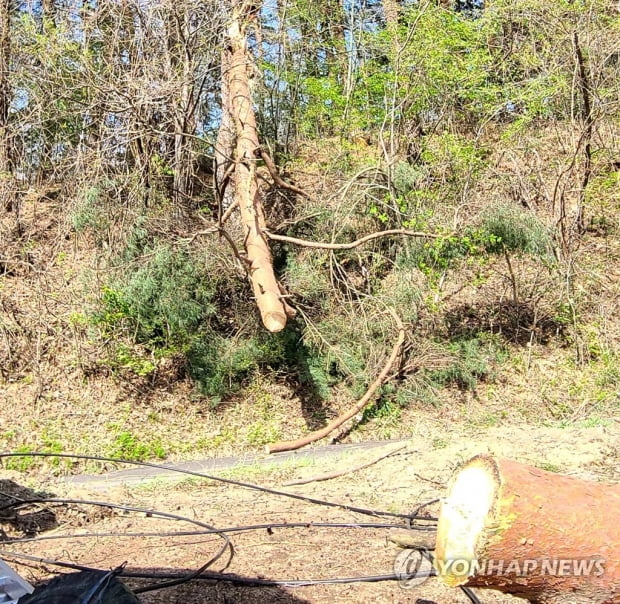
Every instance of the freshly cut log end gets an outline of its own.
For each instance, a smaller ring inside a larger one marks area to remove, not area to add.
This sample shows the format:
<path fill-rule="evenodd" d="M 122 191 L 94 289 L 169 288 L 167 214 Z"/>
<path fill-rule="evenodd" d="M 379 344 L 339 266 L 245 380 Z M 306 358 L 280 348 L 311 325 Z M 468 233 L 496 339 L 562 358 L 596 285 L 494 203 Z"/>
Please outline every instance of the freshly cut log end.
<path fill-rule="evenodd" d="M 620 485 L 586 481 L 549 472 L 530 466 L 486 456 L 478 456 L 466 463 L 452 478 L 440 512 L 435 553 L 435 567 L 442 580 L 449 586 L 465 585 L 491 588 L 539 603 L 620 603 Z"/>
<path fill-rule="evenodd" d="M 276 333 L 282 331 L 286 325 L 287 321 L 287 315 L 283 312 L 277 312 L 270 312 L 263 315 L 263 323 L 267 330 L 272 333 Z"/>
<path fill-rule="evenodd" d="M 439 569 L 446 585 L 457 586 L 464 584 L 468 579 L 477 559 L 476 554 L 479 539 L 485 528 L 485 521 L 495 500 L 497 488 L 496 476 L 485 458 L 475 458 L 455 476 L 447 498 L 442 501 L 440 522 L 438 528 L 436 551 L 437 564 L 441 561 L 459 561 L 459 564 L 445 565 Z M 468 568 L 461 561 L 468 563 Z"/>

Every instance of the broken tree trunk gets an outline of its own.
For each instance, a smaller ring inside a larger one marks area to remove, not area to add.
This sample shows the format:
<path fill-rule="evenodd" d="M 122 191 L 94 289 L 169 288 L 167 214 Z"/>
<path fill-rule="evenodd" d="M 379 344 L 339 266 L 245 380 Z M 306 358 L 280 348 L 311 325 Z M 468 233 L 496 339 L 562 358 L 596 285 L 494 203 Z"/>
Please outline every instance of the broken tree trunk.
<path fill-rule="evenodd" d="M 264 234 L 265 223 L 256 171 L 260 147 L 250 85 L 250 81 L 255 75 L 253 62 L 247 50 L 246 28 L 255 9 L 255 3 L 241 0 L 233 0 L 231 17 L 227 30 L 227 38 L 222 60 L 222 103 L 234 125 L 233 172 L 230 178 L 234 184 L 234 202 L 238 203 L 241 220 L 244 230 L 244 245 L 247 257 L 249 277 L 264 326 L 271 332 L 278 332 L 286 326 L 288 308 L 282 300 L 278 283 L 275 277 L 270 249 Z M 220 147 L 217 152 L 226 154 L 226 150 Z M 223 127 L 231 127 L 228 122 Z"/>
<path fill-rule="evenodd" d="M 545 471 L 537 468 L 487 456 L 478 456 L 466 463 L 452 479 L 440 513 L 435 554 L 435 566 L 443 581 L 450 586 L 462 585 L 489 588 L 541 603 L 620 603 L 620 485 L 590 482 Z"/>

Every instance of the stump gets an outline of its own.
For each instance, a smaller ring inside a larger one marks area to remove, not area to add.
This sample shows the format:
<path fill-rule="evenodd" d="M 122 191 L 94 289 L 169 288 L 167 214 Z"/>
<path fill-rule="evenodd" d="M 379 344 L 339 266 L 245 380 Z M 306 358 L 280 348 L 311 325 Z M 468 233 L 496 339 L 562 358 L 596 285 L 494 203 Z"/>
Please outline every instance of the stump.
<path fill-rule="evenodd" d="M 479 455 L 462 466 L 452 479 L 440 511 L 435 557 L 436 570 L 446 584 L 452 586 L 485 587 L 541 603 L 589 604 L 620 603 L 620 485 L 592 482 L 553 473 L 511 461 Z"/>

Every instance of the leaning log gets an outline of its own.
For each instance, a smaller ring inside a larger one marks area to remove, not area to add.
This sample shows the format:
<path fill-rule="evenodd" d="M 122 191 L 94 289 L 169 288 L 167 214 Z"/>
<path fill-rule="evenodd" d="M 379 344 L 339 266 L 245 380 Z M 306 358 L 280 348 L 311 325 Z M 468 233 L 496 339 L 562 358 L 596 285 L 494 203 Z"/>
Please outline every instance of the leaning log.
<path fill-rule="evenodd" d="M 435 554 L 435 568 L 444 582 L 451 586 L 485 587 L 540 603 L 605 604 L 620 603 L 620 485 L 587 481 L 546 471 L 530 466 L 487 456 L 478 456 L 466 463 L 453 477 L 441 506 Z"/>
<path fill-rule="evenodd" d="M 254 76 L 254 66 L 247 48 L 246 30 L 253 4 L 242 0 L 233 0 L 231 17 L 226 33 L 226 47 L 222 56 L 222 103 L 228 113 L 225 127 L 229 128 L 231 118 L 234 125 L 235 147 L 233 151 L 234 169 L 232 177 L 234 185 L 234 198 L 239 207 L 241 220 L 244 228 L 244 243 L 247 259 L 249 276 L 264 326 L 271 332 L 278 332 L 285 327 L 287 320 L 287 307 L 283 300 L 274 272 L 270 249 L 264 232 L 265 224 L 256 170 L 260 146 L 251 90 L 250 82 Z"/>

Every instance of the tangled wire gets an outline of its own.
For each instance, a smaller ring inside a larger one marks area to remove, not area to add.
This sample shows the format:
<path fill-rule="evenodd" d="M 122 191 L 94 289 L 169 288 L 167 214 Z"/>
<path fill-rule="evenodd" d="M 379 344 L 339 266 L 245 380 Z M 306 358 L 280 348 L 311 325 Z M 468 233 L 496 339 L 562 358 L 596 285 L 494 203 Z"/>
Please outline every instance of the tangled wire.
<path fill-rule="evenodd" d="M 320 579 L 275 580 L 256 577 L 247 577 L 225 572 L 233 558 L 235 550 L 229 534 L 278 529 L 383 529 L 406 528 L 417 531 L 435 531 L 437 518 L 422 514 L 423 510 L 439 500 L 429 501 L 421 504 L 408 514 L 358 507 L 268 488 L 250 483 L 155 463 L 84 455 L 36 452 L 18 453 L 0 453 L 0 459 L 15 457 L 55 457 L 148 467 L 214 481 L 279 497 L 284 497 L 315 505 L 336 508 L 376 518 L 390 518 L 393 522 L 303 522 L 273 523 L 217 528 L 199 520 L 169 512 L 96 500 L 46 497 L 34 497 L 30 499 L 4 494 L 10 501 L 0 507 L 0 516 L 32 504 L 58 504 L 92 506 L 107 510 L 117 510 L 125 513 L 142 514 L 146 517 L 182 521 L 197 528 L 191 531 L 123 532 L 92 532 L 69 535 L 56 534 L 48 535 L 44 534 L 4 540 L 4 546 L 60 539 L 92 539 L 122 537 L 175 537 L 216 535 L 222 542 L 216 553 L 190 573 L 158 572 L 143 572 L 128 570 L 124 564 L 112 570 L 99 568 L 7 550 L 0 550 L 0 557 L 30 562 L 41 566 L 50 565 L 90 574 L 93 579 L 87 593 L 79 600 L 80 604 L 95 602 L 94 596 L 100 597 L 104 589 L 119 588 L 117 578 L 122 577 L 154 581 L 132 590 L 136 594 L 169 588 L 192 581 L 223 581 L 234 585 L 290 588 L 330 584 L 371 583 L 402 580 L 402 576 L 395 573 L 388 574 Z M 223 561 L 227 557 L 223 571 L 217 573 L 208 569 L 218 561 Z M 463 591 L 474 604 L 481 602 L 469 588 L 463 587 Z M 434 571 L 418 570 L 415 578 L 433 577 Z M 425 548 L 419 547 L 423 554 L 430 558 L 431 554 Z"/>

